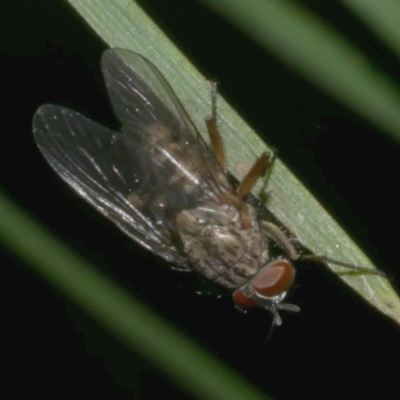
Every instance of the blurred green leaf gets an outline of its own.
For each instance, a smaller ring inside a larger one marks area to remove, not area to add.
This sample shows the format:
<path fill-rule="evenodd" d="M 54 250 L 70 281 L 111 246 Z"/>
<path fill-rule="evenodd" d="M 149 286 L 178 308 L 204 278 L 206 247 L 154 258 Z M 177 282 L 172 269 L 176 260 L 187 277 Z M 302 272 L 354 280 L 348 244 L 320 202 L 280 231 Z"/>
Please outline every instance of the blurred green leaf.
<path fill-rule="evenodd" d="M 19 209 L 0 192 L 0 240 L 39 274 L 81 308 L 108 331 L 124 343 L 129 348 L 152 363 L 169 378 L 177 383 L 195 398 L 202 399 L 240 400 L 244 399 L 259 400 L 267 398 L 239 376 L 176 329 L 169 323 L 162 319 L 96 268 L 75 254 L 58 239 Z"/>
<path fill-rule="evenodd" d="M 204 4 L 219 13 L 291 68 L 324 91 L 330 96 L 375 125 L 397 140 L 400 140 L 400 90 L 384 72 L 380 71 L 366 55 L 361 52 L 340 33 L 334 30 L 329 24 L 300 4 L 287 0 L 251 0 L 244 2 L 240 0 L 201 0 Z M 390 1 L 361 1 L 347 1 L 348 6 L 356 9 L 376 25 L 383 27 L 385 18 L 390 11 L 385 7 Z M 391 36 L 393 40 L 395 28 L 397 34 L 393 43 L 399 43 L 399 23 L 394 29 L 396 12 L 400 7 L 392 5 L 392 9 L 394 13 L 391 19 Z M 384 32 L 388 37 L 388 29 Z M 365 7 L 366 2 L 370 8 Z"/>

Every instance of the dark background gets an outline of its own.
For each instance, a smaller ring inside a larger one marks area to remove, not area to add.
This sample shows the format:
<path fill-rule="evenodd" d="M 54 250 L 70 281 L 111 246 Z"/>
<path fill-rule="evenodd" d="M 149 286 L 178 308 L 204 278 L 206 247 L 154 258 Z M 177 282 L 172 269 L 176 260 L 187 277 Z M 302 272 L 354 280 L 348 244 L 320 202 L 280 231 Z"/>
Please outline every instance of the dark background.
<path fill-rule="evenodd" d="M 66 243 L 123 284 L 153 309 L 256 385 L 276 398 L 289 399 L 305 396 L 312 399 L 324 397 L 324 392 L 346 398 L 363 395 L 384 397 L 398 389 L 397 372 L 393 367 L 399 356 L 399 330 L 395 325 L 374 311 L 329 273 L 312 266 L 299 267 L 297 288 L 291 300 L 302 308 L 300 315 L 284 315 L 283 326 L 275 330 L 269 342 L 265 344 L 271 320 L 269 315 L 258 311 L 245 316 L 234 309 L 230 300 L 195 294 L 198 284 L 196 278 L 171 271 L 164 263 L 138 247 L 71 192 L 48 167 L 33 143 L 31 123 L 34 112 L 42 103 L 55 103 L 73 108 L 105 124 L 115 124 L 102 81 L 99 60 L 105 45 L 69 6 L 60 1 L 26 1 L 11 4 L 1 13 L 0 60 L 2 74 L 2 140 L 0 162 L 0 188 L 28 212 Z M 368 254 L 379 267 L 393 275 L 396 283 L 399 277 L 397 243 L 399 146 L 300 78 L 223 21 L 191 0 L 165 1 L 139 1 L 176 44 L 207 77 L 219 79 L 223 95 L 258 132 L 265 132 L 266 141 L 279 149 L 279 155 Z M 123 347 L 26 267 L 17 257 L 0 246 L 3 270 L 2 291 L 5 295 L 3 315 L 4 350 L 2 359 L 7 371 L 4 390 L 10 385 L 15 393 L 28 392 L 51 396 L 57 391 L 72 395 L 99 394 L 121 398 L 154 398 L 160 389 L 166 397 L 185 397 L 155 369 L 135 355 L 129 355 Z M 310 0 L 307 4 L 346 35 L 398 83 L 399 77 L 398 62 L 390 52 L 366 27 L 340 7 Z"/>

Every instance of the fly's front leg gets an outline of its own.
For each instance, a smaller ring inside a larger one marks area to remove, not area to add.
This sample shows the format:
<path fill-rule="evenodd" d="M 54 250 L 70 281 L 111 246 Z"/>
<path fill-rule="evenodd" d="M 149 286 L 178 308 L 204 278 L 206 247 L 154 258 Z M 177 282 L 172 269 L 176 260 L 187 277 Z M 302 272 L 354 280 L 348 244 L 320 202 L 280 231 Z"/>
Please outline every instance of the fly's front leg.
<path fill-rule="evenodd" d="M 295 248 L 285 233 L 276 225 L 272 223 L 267 221 L 261 220 L 260 223 L 261 227 L 266 235 L 283 249 L 286 255 L 293 261 L 298 260 L 301 256 Z"/>
<path fill-rule="evenodd" d="M 214 81 L 212 83 L 211 96 L 212 112 L 211 117 L 207 118 L 206 121 L 207 128 L 214 153 L 217 160 L 225 172 L 226 164 L 226 160 L 224 148 L 223 141 L 218 129 L 217 124 L 217 113 L 216 102 L 218 90 L 218 83 Z"/>
<path fill-rule="evenodd" d="M 296 260 L 313 262 L 319 264 L 325 265 L 329 263 L 347 268 L 350 270 L 381 276 L 385 278 L 389 277 L 382 271 L 366 267 L 351 264 L 339 261 L 325 256 L 317 255 L 301 255 L 295 248 L 285 233 L 276 225 L 267 221 L 260 221 L 261 226 L 265 234 L 282 248 L 285 253 L 292 261 L 296 261 Z"/>

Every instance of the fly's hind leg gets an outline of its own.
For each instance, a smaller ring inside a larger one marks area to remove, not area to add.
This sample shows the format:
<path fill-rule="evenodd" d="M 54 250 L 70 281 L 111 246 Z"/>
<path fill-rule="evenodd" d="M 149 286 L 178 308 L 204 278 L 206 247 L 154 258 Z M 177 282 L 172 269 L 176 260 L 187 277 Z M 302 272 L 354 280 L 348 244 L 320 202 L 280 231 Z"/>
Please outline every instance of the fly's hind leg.
<path fill-rule="evenodd" d="M 218 83 L 213 80 L 211 93 L 212 113 L 210 118 L 206 119 L 206 123 L 213 151 L 217 160 L 223 169 L 224 171 L 226 168 L 226 158 L 222 138 L 219 132 L 217 124 L 217 109 L 216 104 L 218 89 Z M 261 156 L 255 163 L 240 183 L 236 190 L 237 196 L 241 199 L 249 193 L 254 185 L 260 177 L 264 175 L 267 170 L 272 164 L 275 158 L 275 152 L 272 157 L 270 154 L 265 152 Z"/>
<path fill-rule="evenodd" d="M 212 113 L 210 117 L 206 119 L 206 123 L 212 147 L 216 158 L 221 167 L 225 170 L 226 166 L 226 160 L 224 148 L 223 141 L 218 129 L 217 124 L 217 109 L 216 104 L 218 89 L 218 83 L 214 81 L 212 83 L 211 95 Z"/>

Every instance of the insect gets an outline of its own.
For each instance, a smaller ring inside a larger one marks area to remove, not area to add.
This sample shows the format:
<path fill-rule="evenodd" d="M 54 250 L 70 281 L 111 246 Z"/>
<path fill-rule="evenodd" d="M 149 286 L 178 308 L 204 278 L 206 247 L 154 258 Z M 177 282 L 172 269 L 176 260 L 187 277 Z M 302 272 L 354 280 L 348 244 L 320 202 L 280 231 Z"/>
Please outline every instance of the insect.
<path fill-rule="evenodd" d="M 228 180 L 223 144 L 216 125 L 216 85 L 212 92 L 212 117 L 206 120 L 211 146 L 206 144 L 189 118 L 170 86 L 152 63 L 138 54 L 120 49 L 107 49 L 102 56 L 102 69 L 114 112 L 122 126 L 120 132 L 115 132 L 69 109 L 48 104 L 38 108 L 33 120 L 33 132 L 38 147 L 55 172 L 80 195 L 136 242 L 169 262 L 174 269 L 193 270 L 232 292 L 233 303 L 242 309 L 260 307 L 272 312 L 274 325 L 281 325 L 279 310 L 299 311 L 299 307 L 283 302 L 295 278 L 294 260 L 309 259 L 319 262 L 329 261 L 363 271 L 377 273 L 365 268 L 353 266 L 323 257 L 300 255 L 282 230 L 272 222 L 262 219 L 253 205 L 246 201 L 246 197 L 257 180 L 271 164 L 273 156 L 263 153 L 241 182 L 235 186 Z M 282 255 L 274 258 L 270 252 L 271 242 L 282 248 Z"/>

